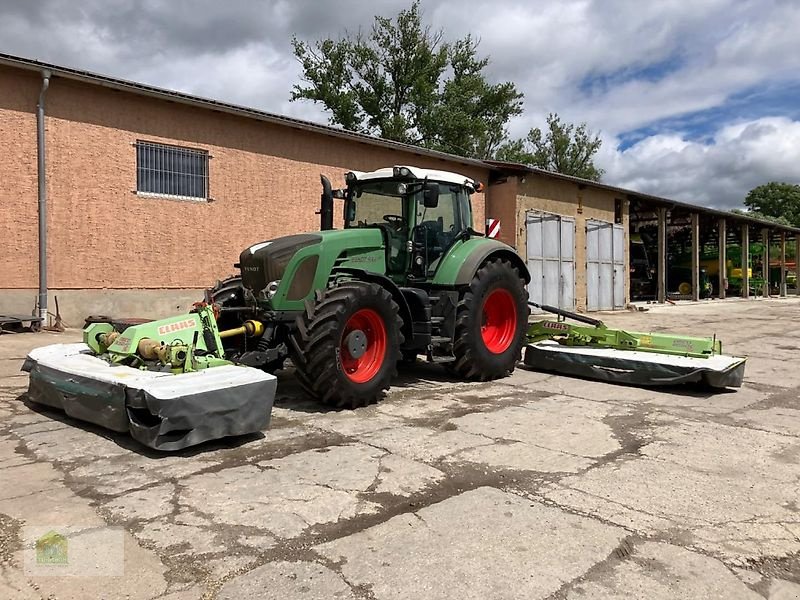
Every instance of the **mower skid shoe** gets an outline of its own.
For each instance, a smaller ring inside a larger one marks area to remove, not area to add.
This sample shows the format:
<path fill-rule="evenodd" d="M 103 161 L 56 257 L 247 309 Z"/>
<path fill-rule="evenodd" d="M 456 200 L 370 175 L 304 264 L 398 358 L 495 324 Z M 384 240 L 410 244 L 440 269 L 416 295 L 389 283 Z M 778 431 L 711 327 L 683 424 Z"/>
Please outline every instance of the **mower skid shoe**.
<path fill-rule="evenodd" d="M 220 366 L 189 373 L 177 374 L 140 370 L 124 366 L 112 365 L 93 355 L 86 344 L 59 344 L 35 349 L 29 354 L 22 368 L 30 374 L 28 397 L 31 401 L 63 410 L 70 417 L 89 422 L 114 431 L 127 432 L 137 441 L 150 448 L 163 451 L 175 451 L 210 440 L 258 432 L 268 427 L 276 389 L 277 378 L 260 370 L 232 365 Z"/>
<path fill-rule="evenodd" d="M 524 361 L 527 367 L 537 370 L 642 387 L 693 384 L 719 389 L 742 387 L 746 359 L 741 357 L 716 355 L 705 358 L 697 358 L 675 355 L 591 347 L 564 346 L 552 341 L 544 341 L 526 346 Z"/>

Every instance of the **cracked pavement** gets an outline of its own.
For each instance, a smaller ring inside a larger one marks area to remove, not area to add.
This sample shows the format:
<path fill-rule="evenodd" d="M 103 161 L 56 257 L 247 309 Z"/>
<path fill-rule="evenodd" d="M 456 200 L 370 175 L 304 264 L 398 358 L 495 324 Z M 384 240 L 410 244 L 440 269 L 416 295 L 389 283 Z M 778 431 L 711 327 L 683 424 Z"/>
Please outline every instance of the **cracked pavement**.
<path fill-rule="evenodd" d="M 800 343 L 800 298 L 655 306 L 647 312 L 603 315 L 609 326 L 693 334 L 718 334 L 729 353 L 749 355 L 743 389 L 715 394 L 693 389 L 638 389 L 518 369 L 510 378 L 488 383 L 453 382 L 438 368 L 421 363 L 405 369 L 382 403 L 353 411 L 328 411 L 303 396 L 289 372 L 281 373 L 271 429 L 259 435 L 210 443 L 173 456 L 145 451 L 129 438 L 24 403 L 28 375 L 18 372 L 25 354 L 34 346 L 78 340 L 80 332 L 0 335 L 0 598 L 154 598 L 175 600 L 265 598 L 388 600 L 392 599 L 765 598 L 780 600 L 800 597 L 800 369 L 795 371 Z M 119 576 L 44 577 L 26 572 L 23 559 L 25 526 L 120 527 L 124 536 L 124 573 Z"/>

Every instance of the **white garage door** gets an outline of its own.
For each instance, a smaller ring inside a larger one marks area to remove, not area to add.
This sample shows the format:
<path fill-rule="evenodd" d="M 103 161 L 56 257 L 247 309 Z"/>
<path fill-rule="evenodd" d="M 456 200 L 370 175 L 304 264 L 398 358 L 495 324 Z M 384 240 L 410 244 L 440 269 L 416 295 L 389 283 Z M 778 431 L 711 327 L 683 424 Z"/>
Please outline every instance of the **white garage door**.
<path fill-rule="evenodd" d="M 589 220 L 586 227 L 587 273 L 587 310 L 591 311 L 620 309 L 624 307 L 624 230 L 622 226 L 606 222 Z"/>
<path fill-rule="evenodd" d="M 527 244 L 527 265 L 532 278 L 528 288 L 530 301 L 540 304 L 545 304 L 569 310 L 575 310 L 575 263 L 574 259 L 575 245 L 575 223 L 574 218 L 538 212 L 528 212 L 526 216 Z"/>

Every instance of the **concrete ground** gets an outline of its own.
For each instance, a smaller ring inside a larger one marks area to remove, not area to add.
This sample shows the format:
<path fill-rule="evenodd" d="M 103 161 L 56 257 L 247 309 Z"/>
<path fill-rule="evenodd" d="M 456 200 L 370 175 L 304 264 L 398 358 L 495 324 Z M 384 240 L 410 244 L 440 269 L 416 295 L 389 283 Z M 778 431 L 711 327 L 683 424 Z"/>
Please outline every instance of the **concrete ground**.
<path fill-rule="evenodd" d="M 800 373 L 798 366 L 800 302 L 795 298 L 661 307 L 604 317 L 609 324 L 636 329 L 719 335 L 728 352 L 749 354 L 745 386 L 738 391 L 714 394 L 686 389 L 644 390 L 519 370 L 511 378 L 484 384 L 453 383 L 438 369 L 421 364 L 404 371 L 384 402 L 356 411 L 326 411 L 304 398 L 287 373 L 281 376 L 272 428 L 261 435 L 204 446 L 177 456 L 146 453 L 129 439 L 24 404 L 27 377 L 18 370 L 27 351 L 35 346 L 78 339 L 79 333 L 0 335 L 0 598 L 271 598 L 336 599 L 645 598 L 799 598 L 800 590 Z M 40 576 L 24 563 L 27 527 L 123 528 L 124 572 L 118 576 Z"/>

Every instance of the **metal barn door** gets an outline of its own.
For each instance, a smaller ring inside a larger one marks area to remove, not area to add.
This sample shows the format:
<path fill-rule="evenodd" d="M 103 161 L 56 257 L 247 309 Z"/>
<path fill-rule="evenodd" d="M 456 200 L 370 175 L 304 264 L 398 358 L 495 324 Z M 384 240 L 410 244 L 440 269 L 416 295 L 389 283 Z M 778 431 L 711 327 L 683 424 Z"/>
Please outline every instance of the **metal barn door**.
<path fill-rule="evenodd" d="M 591 311 L 606 310 L 612 310 L 624 308 L 624 264 L 625 260 L 624 245 L 624 230 L 622 226 L 600 221 L 589 220 L 586 226 L 587 278 L 587 310 Z"/>
<path fill-rule="evenodd" d="M 575 310 L 575 263 L 574 259 L 575 241 L 575 222 L 573 218 L 550 214 L 534 212 L 528 212 L 526 218 L 527 242 L 527 263 L 531 278 L 528 288 L 530 300 L 538 304 L 546 304 L 569 310 Z"/>

